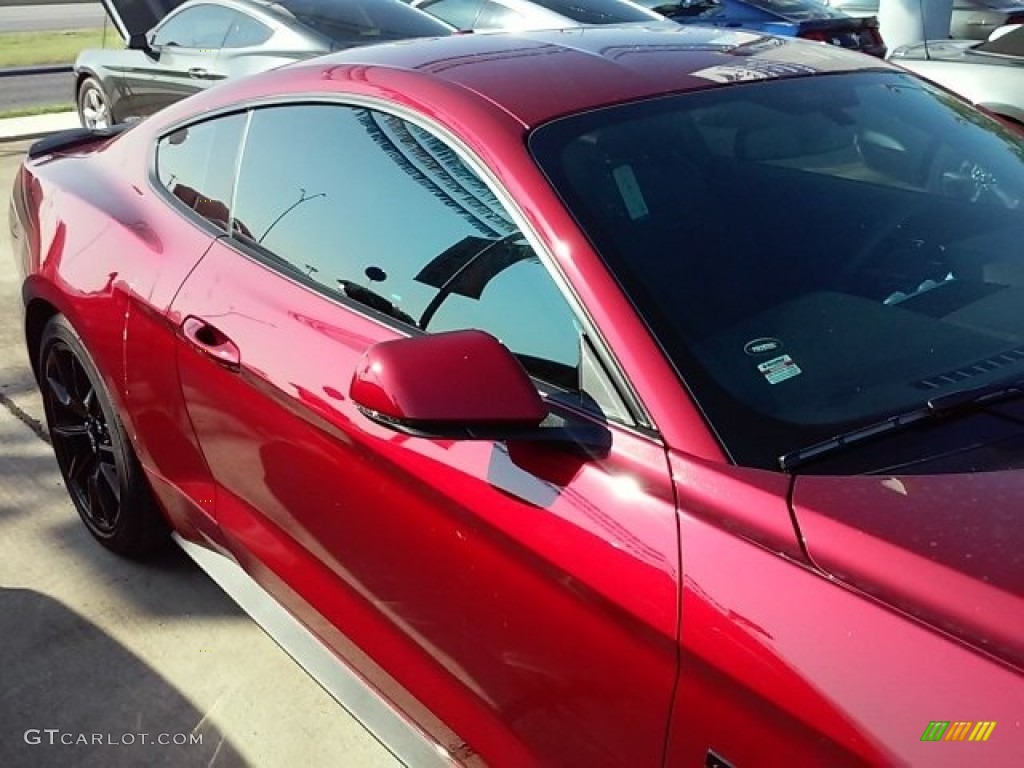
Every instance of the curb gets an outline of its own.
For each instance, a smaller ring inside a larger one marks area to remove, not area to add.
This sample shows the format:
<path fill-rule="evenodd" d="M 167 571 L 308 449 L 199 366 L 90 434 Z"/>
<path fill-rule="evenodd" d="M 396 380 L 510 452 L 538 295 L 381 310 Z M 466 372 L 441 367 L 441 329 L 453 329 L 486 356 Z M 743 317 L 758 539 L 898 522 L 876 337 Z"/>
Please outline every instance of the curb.
<path fill-rule="evenodd" d="M 73 70 L 73 66 L 69 64 L 62 64 L 58 65 L 47 65 L 20 67 L 0 68 L 0 77 L 17 76 L 25 76 L 49 74 L 71 73 Z"/>

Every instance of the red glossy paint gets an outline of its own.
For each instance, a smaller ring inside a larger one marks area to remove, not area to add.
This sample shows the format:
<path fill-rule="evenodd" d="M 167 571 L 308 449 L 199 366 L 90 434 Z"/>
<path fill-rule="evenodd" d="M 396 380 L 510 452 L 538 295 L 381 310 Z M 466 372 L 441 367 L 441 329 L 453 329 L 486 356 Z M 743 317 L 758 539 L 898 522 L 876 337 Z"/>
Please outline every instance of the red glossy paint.
<path fill-rule="evenodd" d="M 464 330 L 378 343 L 367 351 L 355 368 L 349 394 L 357 404 L 387 418 L 412 425 L 425 422 L 437 424 L 451 423 L 455 426 L 472 426 L 480 424 L 503 424 L 528 427 L 538 425 L 546 414 L 546 409 L 527 373 L 512 354 L 491 335 L 478 330 Z"/>
<path fill-rule="evenodd" d="M 218 330 L 242 349 L 242 375 L 234 374 L 185 343 L 178 351 L 180 377 L 191 418 L 218 487 L 217 518 L 238 553 L 253 552 L 275 574 L 339 627 L 488 759 L 519 764 L 574 765 L 582 754 L 594 765 L 658 764 L 674 679 L 679 573 L 673 499 L 663 452 L 655 444 L 624 431 L 615 435 L 609 455 L 596 462 L 552 447 L 464 441 L 434 441 L 400 435 L 370 421 L 340 391 L 370 344 L 395 337 L 395 332 L 292 283 L 268 283 L 269 270 L 218 242 L 189 278 L 174 302 L 174 315 L 216 318 Z M 617 497 L 629 499 L 628 513 L 609 517 L 601 501 Z M 581 715 L 601 726 L 594 731 L 573 727 Z M 588 638 L 585 654 L 571 639 L 579 633 Z"/>
<path fill-rule="evenodd" d="M 793 506 L 810 555 L 815 564 L 838 579 L 899 608 L 1014 666 L 1024 667 L 1024 621 L 1006 621 L 1007 616 L 1024 616 L 1024 531 L 1017 518 L 1024 505 L 1024 488 L 1016 471 L 954 475 L 840 478 L 802 477 L 796 483 Z"/>
<path fill-rule="evenodd" d="M 679 26 L 671 31 L 615 29 L 544 33 L 524 38 L 482 35 L 364 49 L 218 87 L 150 118 L 116 140 L 28 162 L 15 199 L 30 348 L 47 314 L 66 314 L 98 363 L 163 510 L 184 537 L 230 551 L 249 573 L 445 747 L 499 766 L 703 766 L 710 749 L 735 765 L 1016 765 L 1024 751 L 1021 539 L 1016 518 L 1024 502 L 1022 473 L 940 477 L 810 478 L 738 467 L 731 464 L 652 337 L 525 150 L 524 135 L 536 123 L 603 104 L 710 85 L 693 73 L 750 54 L 763 36 Z M 505 403 L 486 403 L 439 374 L 465 356 L 509 384 L 504 356 L 466 334 L 404 341 L 396 328 L 284 277 L 170 205 L 150 177 L 155 140 L 174 125 L 246 100 L 309 99 L 312 94 L 393 108 L 449 135 L 484 166 L 510 208 L 529 225 L 620 367 L 651 422 L 643 429 L 604 423 L 546 396 L 543 409 L 608 432 L 608 446 L 586 451 L 548 443 L 427 439 L 398 433 L 367 418 L 357 404 L 397 417 L 437 415 L 446 381 L 452 417 L 543 416 L 536 390 L 516 388 Z M 828 47 L 780 40 L 771 45 L 815 72 L 887 66 Z M 930 720 L 997 720 L 985 744 L 919 742 Z M 984 550 L 970 532 L 1005 525 L 1004 547 Z M 408 382 L 409 369 L 422 370 L 424 381 Z"/>

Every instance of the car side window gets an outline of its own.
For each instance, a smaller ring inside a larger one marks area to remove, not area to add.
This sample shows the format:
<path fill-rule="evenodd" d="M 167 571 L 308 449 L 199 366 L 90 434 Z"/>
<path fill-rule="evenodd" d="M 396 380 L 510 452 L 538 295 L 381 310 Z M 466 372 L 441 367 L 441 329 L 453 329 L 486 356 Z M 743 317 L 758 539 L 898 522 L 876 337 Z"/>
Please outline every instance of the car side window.
<path fill-rule="evenodd" d="M 234 12 L 222 48 L 231 49 L 257 46 L 267 41 L 273 35 L 273 30 L 262 23 L 242 12 Z"/>
<path fill-rule="evenodd" d="M 212 51 L 217 51 L 222 47 L 235 13 L 226 7 L 209 4 L 204 4 L 191 7 L 182 11 L 169 19 L 155 30 L 153 42 L 154 47 L 174 47 L 206 49 Z"/>
<path fill-rule="evenodd" d="M 485 183 L 448 146 L 433 135 L 397 117 L 369 109 L 331 105 L 298 105 L 258 109 L 253 113 L 240 168 L 232 228 L 236 239 L 273 267 L 327 295 L 345 299 L 385 318 L 429 332 L 479 327 L 499 337 L 535 376 L 566 388 L 576 387 L 580 343 L 573 312 L 515 223 Z"/>
<path fill-rule="evenodd" d="M 525 21 L 524 15 L 512 9 L 489 0 L 485 0 L 476 23 L 476 29 L 496 29 L 513 28 L 519 23 Z"/>
<path fill-rule="evenodd" d="M 432 2 L 422 3 L 417 7 L 434 15 L 461 30 L 472 29 L 481 7 L 481 0 L 436 0 Z"/>
<path fill-rule="evenodd" d="M 229 219 L 228 210 L 230 203 L 237 155 L 245 120 L 245 114 L 236 114 L 179 129 L 161 139 L 158 143 L 156 165 L 158 180 L 179 201 L 200 216 L 222 229 L 227 229 Z"/>

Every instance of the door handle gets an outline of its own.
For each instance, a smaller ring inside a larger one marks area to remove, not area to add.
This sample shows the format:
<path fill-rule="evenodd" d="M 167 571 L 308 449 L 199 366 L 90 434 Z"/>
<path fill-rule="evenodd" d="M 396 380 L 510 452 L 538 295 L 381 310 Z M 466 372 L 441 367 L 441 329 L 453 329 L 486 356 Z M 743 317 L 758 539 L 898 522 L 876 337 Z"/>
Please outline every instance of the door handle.
<path fill-rule="evenodd" d="M 209 72 L 207 69 L 200 67 L 193 67 L 188 70 L 188 73 L 191 78 L 198 79 L 208 79 L 210 76 Z"/>
<path fill-rule="evenodd" d="M 201 319 L 190 315 L 182 322 L 182 332 L 185 339 L 199 352 L 229 370 L 236 371 L 240 370 L 240 351 L 233 341 L 214 326 L 207 323 Z"/>

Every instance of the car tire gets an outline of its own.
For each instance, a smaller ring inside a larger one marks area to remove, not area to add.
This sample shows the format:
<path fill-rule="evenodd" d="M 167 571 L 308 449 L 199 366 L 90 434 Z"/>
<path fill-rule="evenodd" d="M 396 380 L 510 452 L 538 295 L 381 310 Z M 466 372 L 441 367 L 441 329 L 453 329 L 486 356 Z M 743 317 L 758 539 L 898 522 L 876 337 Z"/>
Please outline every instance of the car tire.
<path fill-rule="evenodd" d="M 77 110 L 80 122 L 83 127 L 89 129 L 107 128 L 114 123 L 112 110 L 109 99 L 100 83 L 96 78 L 90 76 L 83 79 L 78 87 L 76 100 Z"/>
<path fill-rule="evenodd" d="M 39 379 L 50 438 L 65 485 L 78 512 L 90 533 L 105 547 L 122 556 L 140 557 L 158 549 L 169 539 L 169 528 L 154 499 L 151 490 L 99 372 L 78 334 L 64 316 L 55 315 L 43 330 L 38 356 Z"/>

